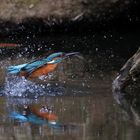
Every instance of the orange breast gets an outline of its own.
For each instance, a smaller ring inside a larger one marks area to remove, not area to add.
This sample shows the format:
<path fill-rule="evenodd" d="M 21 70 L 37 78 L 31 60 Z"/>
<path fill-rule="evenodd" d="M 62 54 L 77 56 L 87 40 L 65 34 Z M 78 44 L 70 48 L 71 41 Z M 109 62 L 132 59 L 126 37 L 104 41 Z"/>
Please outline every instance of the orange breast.
<path fill-rule="evenodd" d="M 29 78 L 34 78 L 44 75 L 46 75 L 51 72 L 54 71 L 57 66 L 57 64 L 49 64 L 45 65 L 37 69 L 30 74 Z"/>

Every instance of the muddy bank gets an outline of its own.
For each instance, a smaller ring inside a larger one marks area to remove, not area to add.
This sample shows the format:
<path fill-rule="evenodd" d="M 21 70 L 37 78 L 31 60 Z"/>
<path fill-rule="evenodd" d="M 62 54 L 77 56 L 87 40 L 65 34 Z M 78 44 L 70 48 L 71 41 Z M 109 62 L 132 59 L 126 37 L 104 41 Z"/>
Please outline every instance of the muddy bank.
<path fill-rule="evenodd" d="M 125 11 L 137 4 L 130 0 L 120 1 L 122 0 L 97 0 L 99 1 L 93 0 L 80 0 L 76 1 L 70 0 L 62 0 L 64 1 L 57 0 L 53 1 L 47 0 L 12 0 L 13 1 L 6 0 L 2 0 L 0 6 L 0 33 L 6 33 L 17 30 L 17 29 L 22 31 L 26 28 L 34 30 L 38 25 L 41 26 L 39 27 L 44 26 L 48 28 L 53 27 L 57 28 L 56 25 L 60 26 L 61 24 L 61 29 L 65 27 L 67 24 L 67 27 L 72 26 L 74 25 L 69 23 L 77 23 L 81 24 L 89 22 L 94 22 L 92 23 L 98 22 L 98 23 L 103 20 L 107 21 L 115 17 L 116 15 L 121 14 L 121 12 Z"/>
<path fill-rule="evenodd" d="M 60 22 L 60 23 L 64 20 L 62 19 L 74 21 L 79 20 L 85 17 L 92 16 L 99 18 L 107 13 L 114 13 L 119 12 L 122 10 L 131 3 L 131 0 L 126 0 L 122 2 L 121 0 L 80 0 L 76 1 L 70 0 L 62 0 L 64 1 L 58 0 L 53 1 L 47 0 L 13 0 L 11 1 L 7 0 L 3 0 L 1 1 L 0 10 L 0 14 L 1 20 L 6 21 L 12 21 L 16 23 L 19 23 L 25 20 L 25 19 L 32 18 L 44 19 L 44 22 L 50 24 L 54 22 Z"/>

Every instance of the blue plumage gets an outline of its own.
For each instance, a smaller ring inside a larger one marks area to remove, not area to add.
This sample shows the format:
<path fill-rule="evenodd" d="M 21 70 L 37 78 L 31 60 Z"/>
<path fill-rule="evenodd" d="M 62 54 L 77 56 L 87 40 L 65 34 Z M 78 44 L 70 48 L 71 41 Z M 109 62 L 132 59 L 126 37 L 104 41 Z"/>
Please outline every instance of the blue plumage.
<path fill-rule="evenodd" d="M 59 53 L 54 53 L 50 55 L 47 57 L 45 57 L 41 59 L 28 63 L 22 64 L 21 65 L 13 66 L 8 67 L 7 72 L 13 74 L 17 74 L 18 73 L 22 70 L 23 70 L 30 73 L 34 70 L 48 63 L 49 62 L 51 62 L 55 57 L 59 57 L 64 53 L 62 52 L 57 52 Z M 58 63 L 62 61 L 62 59 L 59 60 L 61 61 L 56 60 L 55 62 L 54 60 L 54 63 Z"/>
<path fill-rule="evenodd" d="M 27 65 L 27 63 L 19 65 L 15 66 L 12 66 L 8 67 L 7 72 L 8 70 L 8 73 L 14 74 L 19 73 L 21 69 Z"/>
<path fill-rule="evenodd" d="M 19 71 L 24 71 L 29 74 L 30 74 L 37 69 L 47 64 L 54 64 L 59 63 L 64 59 L 71 55 L 75 55 L 79 53 L 77 52 L 69 53 L 57 52 L 59 53 L 54 53 L 46 57 L 44 57 L 42 58 L 29 63 L 21 64 L 16 66 L 12 66 L 8 67 L 7 72 L 13 74 L 17 74 L 21 72 Z"/>

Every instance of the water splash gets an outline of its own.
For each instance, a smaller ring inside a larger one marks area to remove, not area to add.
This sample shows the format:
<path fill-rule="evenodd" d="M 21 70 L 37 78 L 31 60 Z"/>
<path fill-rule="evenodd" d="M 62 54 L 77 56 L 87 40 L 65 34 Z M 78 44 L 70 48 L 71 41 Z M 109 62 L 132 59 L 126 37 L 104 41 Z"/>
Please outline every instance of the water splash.
<path fill-rule="evenodd" d="M 63 88 L 65 87 L 59 86 L 55 86 L 54 84 L 52 85 L 48 83 L 49 84 L 38 84 L 34 82 L 30 81 L 29 81 L 23 77 L 20 77 L 12 75 L 7 75 L 5 79 L 4 89 L 3 90 L 3 94 L 7 96 L 22 97 L 31 97 L 36 98 L 43 95 L 55 96 L 58 95 L 63 95 L 65 89 Z"/>

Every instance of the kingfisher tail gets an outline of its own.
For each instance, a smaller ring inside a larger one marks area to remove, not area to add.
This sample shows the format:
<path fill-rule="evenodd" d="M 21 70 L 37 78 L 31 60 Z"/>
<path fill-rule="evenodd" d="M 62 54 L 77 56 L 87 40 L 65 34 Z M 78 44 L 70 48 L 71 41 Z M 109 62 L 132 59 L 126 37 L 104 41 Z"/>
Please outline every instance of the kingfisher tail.
<path fill-rule="evenodd" d="M 17 65 L 15 66 L 11 66 L 7 68 L 8 73 L 15 74 L 19 73 L 21 69 L 27 65 L 27 63 L 25 64 Z"/>

